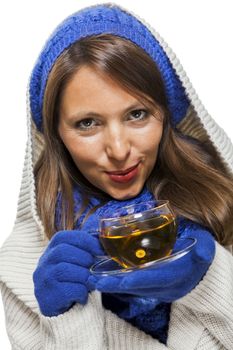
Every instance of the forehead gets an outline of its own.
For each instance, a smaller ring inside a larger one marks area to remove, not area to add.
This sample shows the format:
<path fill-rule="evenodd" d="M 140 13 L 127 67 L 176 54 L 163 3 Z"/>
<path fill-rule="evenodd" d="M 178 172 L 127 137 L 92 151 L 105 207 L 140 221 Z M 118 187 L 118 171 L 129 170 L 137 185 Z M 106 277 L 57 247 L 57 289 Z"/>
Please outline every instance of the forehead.
<path fill-rule="evenodd" d="M 61 109 L 71 114 L 73 109 L 81 109 L 85 107 L 94 108 L 100 110 L 108 108 L 119 109 L 124 105 L 135 104 L 143 101 L 135 95 L 134 96 L 121 87 L 121 86 L 107 75 L 92 68 L 88 67 L 82 67 L 77 71 L 64 89 L 61 100 Z"/>

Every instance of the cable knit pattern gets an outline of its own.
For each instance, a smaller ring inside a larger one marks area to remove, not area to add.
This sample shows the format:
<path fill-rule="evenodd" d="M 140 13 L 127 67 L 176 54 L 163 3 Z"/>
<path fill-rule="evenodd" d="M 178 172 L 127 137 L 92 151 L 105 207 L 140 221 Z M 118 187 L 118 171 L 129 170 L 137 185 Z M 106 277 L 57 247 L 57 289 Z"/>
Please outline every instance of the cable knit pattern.
<path fill-rule="evenodd" d="M 181 84 L 168 58 L 156 39 L 143 23 L 126 11 L 113 4 L 107 4 L 103 5 L 91 6 L 73 14 L 64 20 L 56 29 L 48 40 L 39 57 L 31 76 L 30 87 L 30 100 L 33 118 L 39 130 L 43 130 L 42 121 L 42 108 L 44 92 L 49 72 L 58 56 L 68 47 L 81 38 L 87 36 L 103 33 L 109 33 L 123 37 L 130 40 L 147 52 L 157 64 L 163 78 L 169 106 L 172 116 L 172 121 L 175 125 L 182 120 L 186 112 L 189 105 L 189 101 Z"/>
<path fill-rule="evenodd" d="M 88 302 L 84 307 L 76 303 L 68 312 L 56 317 L 45 317 L 41 315 L 34 294 L 32 275 L 38 260 L 48 244 L 43 226 L 37 213 L 33 167 L 43 147 L 42 135 L 36 129 L 31 114 L 28 85 L 27 105 L 28 135 L 22 179 L 17 210 L 17 215 L 12 232 L 6 240 L 0 250 L 0 285 L 5 313 L 7 331 L 13 350 L 117 350 L 121 349 L 148 350 L 233 350 L 232 336 L 233 332 L 233 257 L 223 246 L 216 244 L 216 254 L 213 262 L 204 278 L 190 293 L 173 303 L 171 308 L 167 344 L 165 345 L 103 307 L 100 293 L 96 292 L 90 293 Z M 192 113 L 187 113 L 185 117 L 177 126 L 180 131 L 185 130 L 189 133 L 195 132 L 202 137 L 206 134 L 220 154 L 221 158 L 232 173 L 233 167 L 233 146 L 227 135 L 209 115 L 205 109 L 176 56 L 159 34 L 144 21 L 140 19 L 162 47 L 180 80 L 191 103 Z M 90 218 L 85 224 L 91 223 Z M 131 13 L 131 16 L 140 17 Z M 191 124 L 194 119 L 196 124 Z"/>

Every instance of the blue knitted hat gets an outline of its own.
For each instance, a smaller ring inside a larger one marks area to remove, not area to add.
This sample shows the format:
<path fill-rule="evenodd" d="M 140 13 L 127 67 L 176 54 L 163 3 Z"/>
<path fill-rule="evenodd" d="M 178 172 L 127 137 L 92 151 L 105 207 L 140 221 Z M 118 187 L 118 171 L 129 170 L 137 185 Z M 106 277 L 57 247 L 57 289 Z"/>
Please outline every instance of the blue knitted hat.
<path fill-rule="evenodd" d="M 92 6 L 85 8 L 71 15 L 67 18 L 57 27 L 48 40 L 39 56 L 31 75 L 29 87 L 30 99 L 30 106 L 33 119 L 39 131 L 42 131 L 42 110 L 44 93 L 49 73 L 56 60 L 62 52 L 76 41 L 83 37 L 105 33 L 113 34 L 130 40 L 141 48 L 155 61 L 164 81 L 168 103 L 168 107 L 172 117 L 172 124 L 175 125 L 180 122 L 185 115 L 190 102 L 189 101 L 180 80 L 166 54 L 157 40 L 146 26 L 138 19 L 131 14 L 112 3 Z"/>

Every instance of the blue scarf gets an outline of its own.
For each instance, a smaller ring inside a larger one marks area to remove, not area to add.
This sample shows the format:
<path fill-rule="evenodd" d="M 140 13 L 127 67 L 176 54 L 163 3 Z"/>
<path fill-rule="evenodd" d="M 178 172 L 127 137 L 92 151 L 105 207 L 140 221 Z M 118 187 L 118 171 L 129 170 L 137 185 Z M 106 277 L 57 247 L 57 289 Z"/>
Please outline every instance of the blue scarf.
<path fill-rule="evenodd" d="M 161 303 L 158 305 L 156 300 L 149 298 L 136 297 L 128 295 L 102 293 L 102 302 L 104 307 L 110 310 L 136 327 L 165 344 L 166 344 L 168 331 L 171 303 Z M 140 203 L 140 202 L 152 200 L 155 197 L 144 187 L 140 194 L 138 196 L 131 199 L 121 201 L 113 199 L 100 207 L 91 215 L 88 218 L 82 226 L 82 230 L 91 231 L 97 231 L 99 226 L 99 219 L 107 214 L 109 215 L 114 214 L 115 211 L 123 206 Z M 92 207 L 100 204 L 99 199 L 92 197 L 88 206 L 76 223 L 74 228 L 79 229 L 85 216 Z M 73 193 L 75 206 L 74 204 L 75 214 L 80 209 L 81 203 L 81 198 L 79 189 L 75 186 Z M 57 198 L 56 217 L 56 222 L 59 222 L 61 209 L 61 194 L 59 193 Z"/>

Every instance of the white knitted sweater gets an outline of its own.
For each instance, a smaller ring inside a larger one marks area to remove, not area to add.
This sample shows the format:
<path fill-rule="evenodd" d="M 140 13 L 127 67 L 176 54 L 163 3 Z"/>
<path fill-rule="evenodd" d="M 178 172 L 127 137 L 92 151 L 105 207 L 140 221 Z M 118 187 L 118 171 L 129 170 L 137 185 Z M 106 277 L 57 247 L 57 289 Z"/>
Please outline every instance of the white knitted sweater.
<path fill-rule="evenodd" d="M 231 253 L 217 243 L 216 248 L 216 255 L 213 262 L 203 280 L 187 295 L 172 304 L 167 343 L 167 347 L 102 307 L 100 292 L 92 292 L 89 296 L 88 303 L 84 306 L 76 304 L 68 311 L 56 317 L 45 317 L 40 312 L 34 294 L 32 275 L 38 260 L 48 243 L 44 233 L 43 226 L 38 216 L 35 199 L 35 190 L 33 174 L 33 167 L 43 147 L 43 141 L 32 122 L 28 102 L 28 139 L 16 220 L 12 232 L 5 242 L 0 251 L 0 283 L 6 318 L 6 327 L 13 350 L 109 350 L 138 350 L 161 349 L 180 350 L 208 350 L 233 349 L 233 258 Z M 158 33 L 140 18 L 160 42 L 172 63 L 184 86 L 191 101 L 192 105 L 185 119 L 179 126 L 180 130 L 185 133 L 203 140 L 207 138 L 211 140 L 229 171 L 233 172 L 233 146 L 225 133 L 208 114 L 198 97 L 177 58 Z"/>

